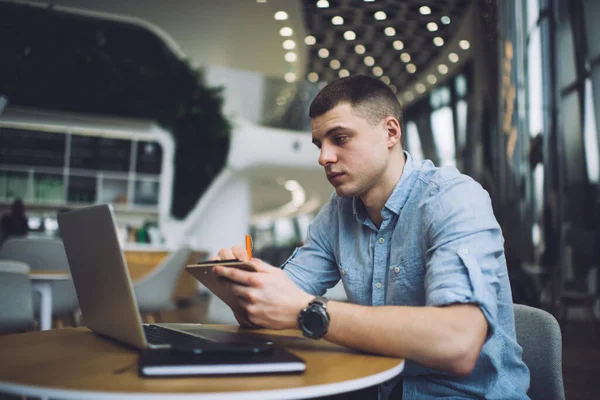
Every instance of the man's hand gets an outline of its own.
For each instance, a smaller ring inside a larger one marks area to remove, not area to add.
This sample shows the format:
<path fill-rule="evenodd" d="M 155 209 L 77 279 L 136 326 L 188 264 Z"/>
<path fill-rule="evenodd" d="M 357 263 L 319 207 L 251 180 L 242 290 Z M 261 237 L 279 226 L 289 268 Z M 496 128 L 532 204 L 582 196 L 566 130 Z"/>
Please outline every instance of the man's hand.
<path fill-rule="evenodd" d="M 235 258 L 241 261 L 247 261 L 254 266 L 257 272 L 250 272 L 231 267 L 221 266 L 213 267 L 213 271 L 219 276 L 229 280 L 228 284 L 232 293 L 238 296 L 240 300 L 239 306 L 229 304 L 238 320 L 243 327 L 249 323 L 254 326 L 259 326 L 271 329 L 291 329 L 297 327 L 297 317 L 301 309 L 307 306 L 313 297 L 300 289 L 293 282 L 281 269 L 272 266 L 256 258 L 249 260 L 245 249 L 239 246 L 235 246 L 231 249 L 221 249 L 214 260 Z M 241 306 L 242 312 L 235 310 Z"/>

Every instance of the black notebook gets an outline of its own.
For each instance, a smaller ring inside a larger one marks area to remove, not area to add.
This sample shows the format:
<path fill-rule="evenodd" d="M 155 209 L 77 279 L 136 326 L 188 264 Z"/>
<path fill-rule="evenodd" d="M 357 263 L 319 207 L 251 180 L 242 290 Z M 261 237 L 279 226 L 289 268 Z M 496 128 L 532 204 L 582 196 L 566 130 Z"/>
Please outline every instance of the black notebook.
<path fill-rule="evenodd" d="M 305 371 L 305 361 L 282 348 L 276 347 L 271 351 L 254 354 L 224 353 L 198 354 L 185 354 L 168 349 L 154 350 L 147 350 L 142 352 L 139 359 L 139 375 L 147 377 L 203 375 L 231 375 L 250 374 L 301 373 Z"/>

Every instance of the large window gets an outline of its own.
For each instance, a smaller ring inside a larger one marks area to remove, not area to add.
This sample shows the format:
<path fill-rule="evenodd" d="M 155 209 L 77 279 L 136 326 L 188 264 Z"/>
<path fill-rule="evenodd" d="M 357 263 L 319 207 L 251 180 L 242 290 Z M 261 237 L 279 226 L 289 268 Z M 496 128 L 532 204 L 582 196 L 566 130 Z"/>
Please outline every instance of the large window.
<path fill-rule="evenodd" d="M 431 123 L 434 142 L 441 166 L 448 165 L 456 166 L 456 155 L 454 131 L 454 124 L 452 108 L 450 107 L 451 99 L 450 89 L 447 87 L 442 87 L 432 92 L 430 99 L 433 112 L 431 114 Z"/>
<path fill-rule="evenodd" d="M 592 82 L 589 77 L 585 82 L 584 115 L 584 137 L 586 161 L 587 170 L 589 181 L 595 183 L 600 183 L 600 169 L 599 162 L 597 126 L 595 115 L 595 105 L 592 90 Z"/>
<path fill-rule="evenodd" d="M 129 206 L 158 206 L 162 160 L 162 148 L 158 143 L 60 132 L 51 132 L 0 127 L 0 201 L 10 201 L 16 198 L 21 198 L 28 202 L 40 204 L 90 203 L 105 202 Z"/>
<path fill-rule="evenodd" d="M 421 142 L 418 131 L 417 126 L 413 121 L 406 122 L 406 129 L 407 139 L 406 137 L 407 144 L 407 148 L 408 152 L 412 155 L 415 160 L 419 161 L 424 159 L 424 157 Z"/>

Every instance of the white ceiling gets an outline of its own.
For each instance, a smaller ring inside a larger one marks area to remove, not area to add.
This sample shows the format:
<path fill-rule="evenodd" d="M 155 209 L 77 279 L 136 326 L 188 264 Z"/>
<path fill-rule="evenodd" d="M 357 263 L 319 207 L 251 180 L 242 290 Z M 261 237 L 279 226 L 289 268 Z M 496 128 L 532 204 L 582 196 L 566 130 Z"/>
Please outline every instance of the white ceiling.
<path fill-rule="evenodd" d="M 296 0 L 269 0 L 264 3 L 259 3 L 255 0 L 143 0 L 52 0 L 53 5 L 112 14 L 117 16 L 139 18 L 168 34 L 196 66 L 215 65 L 251 71 L 261 72 L 266 75 L 281 78 L 291 68 L 295 70 L 297 76 L 304 76 L 305 54 L 304 46 L 297 46 L 298 60 L 290 64 L 283 59 L 286 52 L 282 46 L 283 38 L 278 34 L 282 26 L 291 26 L 295 32 L 291 38 L 302 44 L 305 35 L 301 4 Z M 274 14 L 278 11 L 286 11 L 289 17 L 288 21 L 275 21 Z"/>
<path fill-rule="evenodd" d="M 286 72 L 293 71 L 298 76 L 305 76 L 306 54 L 305 46 L 299 45 L 295 50 L 298 56 L 297 62 L 289 63 L 284 60 L 283 39 L 278 32 L 284 26 L 292 27 L 294 33 L 290 38 L 301 44 L 305 35 L 301 4 L 296 0 L 269 0 L 263 4 L 253 0 L 171 0 L 167 2 L 163 0 L 102 0 L 54 0 L 52 5 L 99 13 L 106 17 L 139 19 L 157 34 L 168 40 L 196 66 L 219 66 L 256 72 L 281 79 Z M 307 200 L 318 199 L 320 205 L 328 199 L 333 191 L 320 168 L 310 170 L 294 169 L 253 168 L 245 173 L 250 183 L 253 215 L 261 214 L 278 209 L 291 201 L 291 193 L 283 187 L 286 180 L 297 180 L 304 189 Z M 288 15 L 288 21 L 276 21 L 273 15 L 278 11 L 285 11 Z M 310 145 L 310 134 L 306 134 L 306 141 Z M 315 168 L 318 161 L 315 155 Z"/>

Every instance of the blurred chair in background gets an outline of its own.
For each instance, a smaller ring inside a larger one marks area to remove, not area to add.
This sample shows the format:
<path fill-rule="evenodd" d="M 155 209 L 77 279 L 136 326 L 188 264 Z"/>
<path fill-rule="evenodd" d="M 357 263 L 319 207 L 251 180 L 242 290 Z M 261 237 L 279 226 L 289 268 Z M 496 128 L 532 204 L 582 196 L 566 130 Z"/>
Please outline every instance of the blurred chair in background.
<path fill-rule="evenodd" d="M 33 302 L 31 282 L 28 276 L 29 268 L 25 263 L 14 261 L 0 261 L 0 334 L 20 332 L 29 330 L 33 328 L 35 324 L 33 309 Z"/>
<path fill-rule="evenodd" d="M 568 310 L 573 307 L 582 309 L 584 316 L 596 337 L 598 333 L 597 321 L 594 312 L 594 304 L 599 298 L 597 285 L 598 271 L 600 263 L 599 251 L 597 244 L 596 232 L 591 228 L 578 225 L 573 225 L 566 228 L 567 242 L 563 254 L 567 271 L 566 276 L 561 287 L 558 311 L 558 319 L 563 328 L 568 321 Z"/>
<path fill-rule="evenodd" d="M 181 274 L 190 257 L 191 251 L 189 247 L 185 246 L 180 248 L 172 253 L 149 273 L 133 284 L 139 309 L 142 314 L 148 316 L 158 322 L 161 321 L 160 312 L 172 310 L 175 307 L 172 298 L 176 285 Z"/>
<path fill-rule="evenodd" d="M 19 237 L 20 238 L 11 238 L 4 242 L 0 248 L 0 260 L 8 260 L 19 261 L 27 264 L 32 271 L 44 271 L 63 272 L 70 273 L 70 269 L 62 240 L 59 239 Z M 70 316 L 74 325 L 76 323 L 77 318 L 76 313 L 79 309 L 79 305 L 75 289 L 72 280 L 52 282 L 52 317 Z M 34 310 L 37 316 L 39 314 L 40 305 L 38 299 L 34 303 Z"/>
<path fill-rule="evenodd" d="M 523 360 L 529 369 L 531 377 L 528 394 L 532 400 L 552 399 L 557 400 L 565 400 L 562 369 L 562 337 L 559 324 L 551 314 L 541 309 L 519 304 L 514 304 L 516 340 L 523 349 Z"/>

